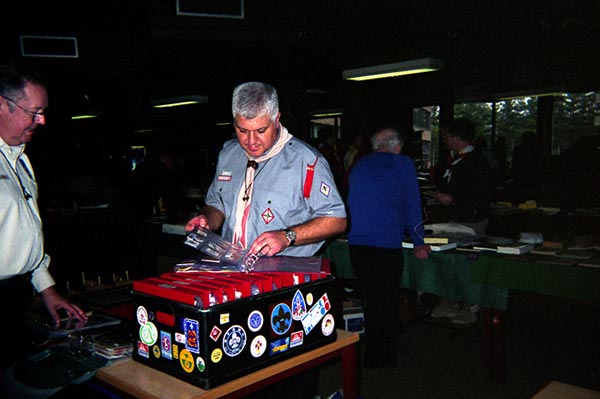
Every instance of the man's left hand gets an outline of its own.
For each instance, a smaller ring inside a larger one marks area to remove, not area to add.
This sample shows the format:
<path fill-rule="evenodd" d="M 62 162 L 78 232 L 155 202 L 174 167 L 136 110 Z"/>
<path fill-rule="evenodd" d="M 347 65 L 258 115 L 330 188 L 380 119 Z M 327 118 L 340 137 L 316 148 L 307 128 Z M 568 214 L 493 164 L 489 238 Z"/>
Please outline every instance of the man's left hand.
<path fill-rule="evenodd" d="M 431 247 L 427 245 L 422 245 L 420 246 L 416 246 L 413 250 L 415 257 L 420 260 L 424 260 L 428 258 L 430 253 L 431 253 Z"/>
<path fill-rule="evenodd" d="M 87 321 L 88 317 L 83 310 L 60 295 L 54 286 L 50 286 L 41 292 L 41 294 L 47 309 L 51 316 L 55 325 L 60 325 L 61 317 L 58 311 L 62 309 L 66 312 L 68 317 L 70 320 L 75 319 L 82 321 Z"/>

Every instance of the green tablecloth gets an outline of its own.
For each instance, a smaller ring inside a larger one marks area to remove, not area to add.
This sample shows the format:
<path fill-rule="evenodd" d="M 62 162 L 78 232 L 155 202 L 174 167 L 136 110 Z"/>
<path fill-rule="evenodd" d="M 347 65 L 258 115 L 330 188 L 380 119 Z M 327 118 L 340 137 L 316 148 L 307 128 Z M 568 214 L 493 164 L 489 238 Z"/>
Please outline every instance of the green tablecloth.
<path fill-rule="evenodd" d="M 467 256 L 448 252 L 435 252 L 431 254 L 430 258 L 424 261 L 417 260 L 411 251 L 405 251 L 404 257 L 405 261 L 402 283 L 402 287 L 430 293 L 463 301 L 473 304 L 501 309 L 506 309 L 506 302 L 508 294 L 508 288 L 499 288 L 472 281 L 471 270 L 472 263 Z M 355 278 L 350 259 L 347 240 L 338 239 L 328 243 L 323 256 L 331 260 L 334 275 L 338 278 L 349 279 Z"/>
<path fill-rule="evenodd" d="M 472 271 L 476 258 L 452 251 L 438 252 L 432 252 L 428 259 L 421 261 L 415 258 L 411 251 L 405 251 L 404 256 L 405 262 L 402 283 L 403 287 L 431 293 L 441 296 L 458 300 L 471 304 L 477 304 L 481 306 L 505 310 L 507 306 L 508 287 L 497 287 L 491 284 L 489 280 L 474 280 Z"/>
<path fill-rule="evenodd" d="M 491 282 L 495 286 L 566 298 L 600 301 L 600 268 L 586 267 L 575 265 L 541 263 L 539 257 L 532 255 L 511 256 L 491 255 L 481 255 L 471 266 L 471 277 L 473 282 L 480 283 Z"/>
<path fill-rule="evenodd" d="M 413 289 L 488 307 L 505 310 L 507 306 L 508 290 L 512 289 L 567 298 L 600 301 L 600 268 L 584 267 L 575 265 L 552 264 L 539 262 L 540 258 L 531 254 L 517 256 L 453 251 L 433 252 L 426 261 L 418 261 L 411 251 L 405 251 L 404 257 L 405 261 L 402 283 L 402 287 Z M 339 278 L 354 278 L 346 240 L 335 240 L 328 243 L 324 256 L 331 259 L 334 275 Z"/>

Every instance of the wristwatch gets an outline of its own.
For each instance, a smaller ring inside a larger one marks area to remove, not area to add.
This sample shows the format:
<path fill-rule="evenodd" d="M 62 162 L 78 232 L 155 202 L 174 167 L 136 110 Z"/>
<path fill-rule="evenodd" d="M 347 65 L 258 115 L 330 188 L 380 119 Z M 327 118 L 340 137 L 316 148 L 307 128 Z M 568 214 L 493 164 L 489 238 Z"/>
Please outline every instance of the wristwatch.
<path fill-rule="evenodd" d="M 289 228 L 284 229 L 285 235 L 289 243 L 289 246 L 293 246 L 294 245 L 297 238 L 297 236 L 295 232 Z"/>

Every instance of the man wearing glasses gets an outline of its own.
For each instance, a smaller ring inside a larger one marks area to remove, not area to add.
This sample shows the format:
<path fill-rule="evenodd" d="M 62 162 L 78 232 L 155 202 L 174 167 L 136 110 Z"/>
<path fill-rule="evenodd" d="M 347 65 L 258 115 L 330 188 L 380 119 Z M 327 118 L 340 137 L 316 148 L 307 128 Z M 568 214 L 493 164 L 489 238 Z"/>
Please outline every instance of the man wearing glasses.
<path fill-rule="evenodd" d="M 44 243 L 41 220 L 37 200 L 37 185 L 30 161 L 24 152 L 25 146 L 32 139 L 36 128 L 46 123 L 45 111 L 48 105 L 48 97 L 46 88 L 40 77 L 25 67 L 12 63 L 0 64 L 0 305 L 4 322 L 0 334 L 0 341 L 5 349 L 0 357 L 0 370 L 19 359 L 27 356 L 30 345 L 23 329 L 25 322 L 26 303 L 31 292 L 28 282 L 39 292 L 55 324 L 59 323 L 61 318 L 60 309 L 71 319 L 87 320 L 85 313 L 79 308 L 61 296 L 55 288 L 55 282 L 48 270 L 50 258 L 44 251 Z"/>

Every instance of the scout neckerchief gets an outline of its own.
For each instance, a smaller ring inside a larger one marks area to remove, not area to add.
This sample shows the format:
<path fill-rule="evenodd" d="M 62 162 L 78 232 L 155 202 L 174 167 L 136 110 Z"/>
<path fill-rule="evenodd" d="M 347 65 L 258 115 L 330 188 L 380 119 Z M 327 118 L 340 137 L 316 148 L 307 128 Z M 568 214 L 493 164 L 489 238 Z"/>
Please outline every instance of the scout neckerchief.
<path fill-rule="evenodd" d="M 249 158 L 248 164 L 246 170 L 244 183 L 241 186 L 237 198 L 235 213 L 235 222 L 233 238 L 232 242 L 241 244 L 245 249 L 247 244 L 246 236 L 247 232 L 246 225 L 252 199 L 252 195 L 254 186 L 255 172 L 255 166 L 263 161 L 267 161 L 279 153 L 283 149 L 285 144 L 293 137 L 284 126 L 280 126 L 279 137 L 267 153 L 255 159 Z M 258 175 L 262 169 L 255 174 Z"/>
<path fill-rule="evenodd" d="M 446 170 L 442 178 L 446 180 L 446 183 L 449 183 L 451 178 L 452 172 L 452 167 L 459 163 L 464 157 L 474 150 L 474 148 L 471 144 L 464 148 L 464 149 L 457 153 L 452 150 L 448 155 L 448 165 Z"/>

